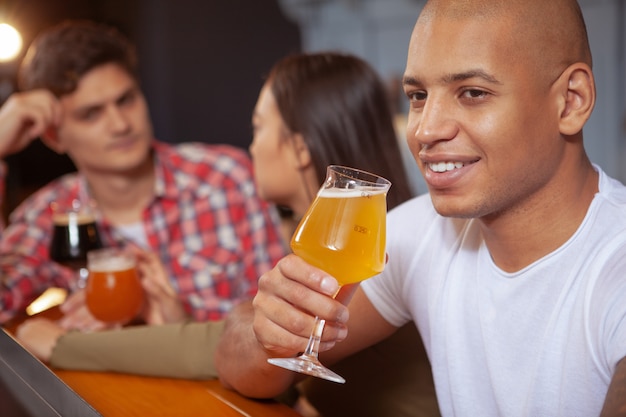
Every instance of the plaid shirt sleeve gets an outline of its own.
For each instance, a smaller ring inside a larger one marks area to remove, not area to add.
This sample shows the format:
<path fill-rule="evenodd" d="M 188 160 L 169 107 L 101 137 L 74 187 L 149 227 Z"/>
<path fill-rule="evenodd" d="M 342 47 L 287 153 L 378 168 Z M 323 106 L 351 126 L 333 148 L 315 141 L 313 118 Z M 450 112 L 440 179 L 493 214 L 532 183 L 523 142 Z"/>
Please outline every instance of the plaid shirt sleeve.
<path fill-rule="evenodd" d="M 0 245 L 0 324 L 5 322 L 21 311 L 46 289 L 53 286 L 69 289 L 77 277 L 73 271 L 54 262 L 49 259 L 49 246 L 52 227 L 52 218 L 49 203 L 55 200 L 60 202 L 64 199 L 68 202 L 77 197 L 73 192 L 76 179 L 74 175 L 69 175 L 39 191 L 27 199 L 12 213 L 8 227 L 2 233 Z"/>
<path fill-rule="evenodd" d="M 196 320 L 214 320 L 222 318 L 237 303 L 256 294 L 258 277 L 273 267 L 286 252 L 279 230 L 278 217 L 274 208 L 258 197 L 254 183 L 251 162 L 244 150 L 224 145 L 185 144 L 172 147 L 158 148 L 158 159 L 162 161 L 162 178 L 164 191 L 145 212 L 144 222 L 149 244 L 159 255 L 170 276 L 170 280 L 190 315 Z"/>

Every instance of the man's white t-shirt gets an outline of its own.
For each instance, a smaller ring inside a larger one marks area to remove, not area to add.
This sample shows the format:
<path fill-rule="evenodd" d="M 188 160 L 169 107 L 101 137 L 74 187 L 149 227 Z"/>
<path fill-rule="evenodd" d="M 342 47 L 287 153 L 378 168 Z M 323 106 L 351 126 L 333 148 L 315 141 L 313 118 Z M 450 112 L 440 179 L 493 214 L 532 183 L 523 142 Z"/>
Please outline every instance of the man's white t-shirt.
<path fill-rule="evenodd" d="M 389 262 L 382 274 L 364 282 L 362 286 L 369 299 L 386 320 L 397 327 L 412 319 L 418 326 L 431 361 L 442 416 L 487 416 L 570 417 L 599 415 L 617 361 L 626 356 L 626 187 L 600 172 L 599 190 L 577 232 L 562 247 L 516 273 L 505 273 L 493 263 L 476 220 L 444 218 L 436 213 L 428 195 L 418 197 L 393 210 L 388 216 L 387 247 Z"/>

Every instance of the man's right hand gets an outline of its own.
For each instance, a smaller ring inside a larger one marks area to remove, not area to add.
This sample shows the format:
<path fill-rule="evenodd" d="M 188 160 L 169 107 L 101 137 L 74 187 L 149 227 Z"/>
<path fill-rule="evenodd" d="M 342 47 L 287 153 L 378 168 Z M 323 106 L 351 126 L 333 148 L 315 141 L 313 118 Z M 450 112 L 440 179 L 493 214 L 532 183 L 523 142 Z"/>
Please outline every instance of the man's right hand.
<path fill-rule="evenodd" d="M 326 273 L 310 265 L 296 255 L 289 255 L 280 261 L 275 268 L 262 276 L 259 281 L 259 289 L 253 301 L 254 309 L 254 329 L 257 339 L 265 350 L 279 356 L 291 356 L 304 350 L 313 327 L 315 315 L 327 321 L 319 348 L 321 352 L 329 349 L 347 336 L 346 324 L 348 317 L 348 308 L 338 300 L 332 298 L 339 288 L 337 281 Z"/>
<path fill-rule="evenodd" d="M 298 374 L 269 364 L 266 360 L 271 357 L 292 357 L 305 350 L 316 316 L 326 320 L 319 351 L 328 350 L 347 336 L 348 308 L 338 300 L 332 298 L 339 286 L 336 280 L 325 272 L 310 265 L 296 255 L 289 255 L 279 261 L 273 269 L 261 276 L 257 293 L 252 302 L 245 302 L 236 307 L 227 317 L 224 329 L 215 353 L 215 363 L 222 384 L 251 397 L 268 398 L 277 395 L 293 383 Z"/>
<path fill-rule="evenodd" d="M 55 96 L 47 90 L 40 89 L 12 94 L 0 109 L 0 158 L 19 152 L 35 139 L 41 136 L 50 128 L 57 128 L 61 115 L 61 107 Z"/>

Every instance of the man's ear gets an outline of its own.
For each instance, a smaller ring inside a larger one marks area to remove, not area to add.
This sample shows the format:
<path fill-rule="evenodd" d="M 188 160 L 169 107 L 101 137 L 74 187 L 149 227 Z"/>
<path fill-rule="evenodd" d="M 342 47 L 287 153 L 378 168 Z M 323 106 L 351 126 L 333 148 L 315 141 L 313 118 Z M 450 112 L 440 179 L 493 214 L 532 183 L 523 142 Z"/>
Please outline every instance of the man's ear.
<path fill-rule="evenodd" d="M 41 136 L 42 142 L 49 148 L 56 153 L 61 155 L 66 153 L 64 149 L 59 141 L 57 130 L 54 126 L 49 126 L 44 132 Z"/>
<path fill-rule="evenodd" d="M 301 133 L 292 133 L 290 138 L 294 152 L 296 168 L 303 169 L 309 167 L 312 163 L 309 149 Z"/>
<path fill-rule="evenodd" d="M 560 114 L 559 127 L 562 134 L 570 136 L 579 133 L 590 116 L 594 107 L 596 98 L 595 82 L 591 68 L 587 65 L 583 63 L 575 63 L 570 66 L 562 73 L 557 82 L 562 86 L 563 98 L 560 109 Z"/>

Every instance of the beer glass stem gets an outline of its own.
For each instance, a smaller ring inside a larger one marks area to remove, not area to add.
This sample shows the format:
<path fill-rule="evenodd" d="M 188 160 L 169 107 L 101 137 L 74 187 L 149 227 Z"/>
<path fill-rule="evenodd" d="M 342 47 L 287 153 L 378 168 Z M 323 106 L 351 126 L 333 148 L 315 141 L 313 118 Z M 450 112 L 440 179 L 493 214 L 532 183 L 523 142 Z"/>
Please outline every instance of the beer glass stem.
<path fill-rule="evenodd" d="M 318 359 L 319 346 L 321 338 L 325 323 L 325 320 L 320 320 L 316 315 L 315 323 L 303 355 L 311 358 Z"/>
<path fill-rule="evenodd" d="M 87 280 L 89 273 L 88 269 L 83 267 L 84 268 L 80 268 L 78 272 L 79 276 L 76 285 L 77 289 L 82 289 L 86 288 Z"/>

